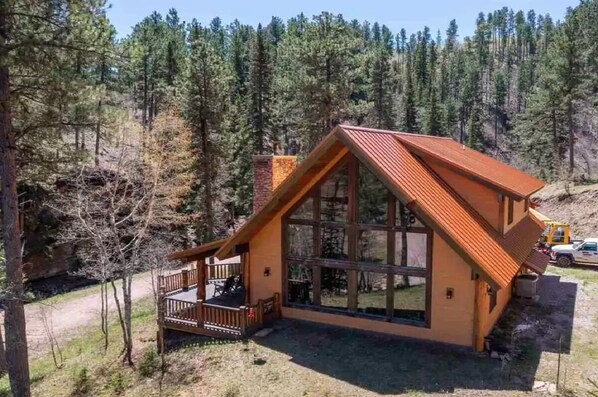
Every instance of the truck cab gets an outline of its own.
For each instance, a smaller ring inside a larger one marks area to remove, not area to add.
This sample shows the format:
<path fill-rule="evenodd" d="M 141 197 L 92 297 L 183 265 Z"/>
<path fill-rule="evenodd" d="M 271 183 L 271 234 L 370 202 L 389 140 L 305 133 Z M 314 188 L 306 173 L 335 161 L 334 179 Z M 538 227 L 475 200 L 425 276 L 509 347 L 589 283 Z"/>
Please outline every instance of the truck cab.
<path fill-rule="evenodd" d="M 554 221 L 545 221 L 545 228 L 541 238 L 541 242 L 552 247 L 556 245 L 571 244 L 570 226 L 566 224 Z"/>
<path fill-rule="evenodd" d="M 551 248 L 551 257 L 556 261 L 559 266 L 567 267 L 574 263 L 585 264 L 598 265 L 598 238 L 587 238 L 583 242 L 574 244 L 558 245 Z"/>

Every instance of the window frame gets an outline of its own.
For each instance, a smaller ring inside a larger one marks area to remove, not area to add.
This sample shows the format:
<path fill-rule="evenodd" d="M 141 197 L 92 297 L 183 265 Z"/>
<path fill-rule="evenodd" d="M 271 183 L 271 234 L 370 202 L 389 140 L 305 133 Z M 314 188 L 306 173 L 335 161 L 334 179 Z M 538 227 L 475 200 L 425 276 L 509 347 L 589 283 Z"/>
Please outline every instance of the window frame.
<path fill-rule="evenodd" d="M 492 312 L 497 305 L 498 291 L 492 288 L 489 288 L 489 293 L 488 291 L 489 297 L 489 313 L 493 313 Z"/>
<path fill-rule="evenodd" d="M 508 225 L 510 225 L 513 223 L 514 219 L 514 201 L 512 197 L 508 197 Z"/>
<path fill-rule="evenodd" d="M 418 226 L 411 227 L 396 224 L 397 198 L 375 172 L 368 170 L 384 184 L 388 193 L 387 223 L 383 225 L 379 224 L 359 224 L 358 204 L 359 167 L 368 167 L 359 161 L 356 157 L 349 153 L 322 176 L 319 181 L 282 215 L 282 276 L 283 306 L 288 307 L 351 316 L 427 328 L 431 327 L 432 262 L 433 244 L 433 231 L 420 219 L 424 227 Z M 417 321 L 394 317 L 394 275 L 414 276 L 424 278 L 426 283 L 424 321 Z M 349 178 L 347 223 L 320 221 L 320 187 L 327 179 L 344 166 L 348 166 Z M 387 283 L 386 288 L 387 308 L 385 317 L 358 312 L 358 271 L 386 274 Z M 321 269 L 327 267 L 347 270 L 348 286 L 348 303 L 346 311 L 321 307 Z M 395 258 L 395 244 L 397 232 L 405 233 L 409 232 L 426 234 L 426 268 L 411 267 L 401 263 L 401 258 Z M 298 263 L 311 266 L 313 274 L 313 305 L 288 302 L 288 263 Z M 372 230 L 385 231 L 387 235 L 387 259 L 385 263 L 374 263 L 359 261 L 357 257 L 359 230 Z M 322 227 L 345 227 L 348 234 L 348 260 L 326 259 L 321 257 L 321 231 Z M 310 258 L 292 256 L 288 254 L 287 230 L 289 224 L 301 224 L 314 226 L 314 255 Z M 301 219 L 292 217 L 293 212 L 310 196 L 313 200 L 313 219 Z"/>

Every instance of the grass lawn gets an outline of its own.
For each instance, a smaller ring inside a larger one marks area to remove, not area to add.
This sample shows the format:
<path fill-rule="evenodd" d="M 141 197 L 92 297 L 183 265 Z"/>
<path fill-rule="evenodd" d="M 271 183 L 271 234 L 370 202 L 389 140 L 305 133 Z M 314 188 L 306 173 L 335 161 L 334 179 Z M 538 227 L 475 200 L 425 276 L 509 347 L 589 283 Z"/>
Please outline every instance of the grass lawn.
<path fill-rule="evenodd" d="M 153 354 L 155 346 L 155 320 L 151 301 L 147 299 L 136 304 L 134 318 L 135 368 L 124 367 L 118 359 L 120 348 L 117 324 L 111 326 L 111 346 L 105 354 L 102 348 L 102 336 L 96 328 L 82 328 L 80 335 L 63 346 L 64 365 L 57 370 L 50 355 L 34 360 L 31 364 L 33 396 L 160 396 L 315 396 L 331 397 L 389 395 L 438 395 L 446 393 L 469 396 L 508 396 L 533 395 L 530 391 L 535 380 L 555 382 L 557 355 L 555 341 L 569 330 L 570 337 L 563 342 L 561 382 L 566 378 L 564 389 L 571 390 L 577 395 L 585 395 L 595 390 L 590 380 L 598 380 L 598 343 L 595 338 L 598 321 L 598 309 L 594 303 L 598 297 L 598 280 L 591 274 L 578 277 L 580 269 L 551 269 L 545 287 L 555 290 L 538 303 L 514 302 L 502 320 L 503 336 L 508 334 L 511 342 L 513 333 L 521 324 L 528 325 L 527 331 L 518 331 L 511 361 L 492 360 L 487 356 L 441 345 L 281 319 L 268 337 L 236 342 L 173 334 L 167 361 L 167 371 L 161 380 L 158 358 Z M 7 377 L 0 379 L 0 396 L 9 396 Z M 555 297 L 562 293 L 561 301 Z"/>

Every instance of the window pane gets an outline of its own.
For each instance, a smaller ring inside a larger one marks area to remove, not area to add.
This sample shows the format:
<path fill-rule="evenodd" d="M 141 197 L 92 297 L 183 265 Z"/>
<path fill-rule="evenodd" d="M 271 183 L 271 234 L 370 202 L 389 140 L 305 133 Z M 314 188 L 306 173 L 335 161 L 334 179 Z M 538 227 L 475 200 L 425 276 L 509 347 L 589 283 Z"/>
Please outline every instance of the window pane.
<path fill-rule="evenodd" d="M 288 267 L 288 302 L 291 303 L 307 304 L 309 305 L 313 304 L 313 274 L 311 266 L 302 264 L 290 263 Z"/>
<path fill-rule="evenodd" d="M 323 267 L 321 270 L 321 306 L 324 307 L 342 310 L 347 310 L 348 301 L 347 278 L 347 271 L 343 269 L 327 268 Z"/>
<path fill-rule="evenodd" d="M 301 204 L 295 209 L 291 215 L 291 218 L 300 219 L 313 219 L 313 206 L 314 202 L 312 197 L 309 197 Z"/>
<path fill-rule="evenodd" d="M 382 182 L 380 182 L 365 166 L 360 165 L 359 169 L 358 202 L 358 222 L 362 224 L 387 224 L 388 196 L 388 191 Z"/>
<path fill-rule="evenodd" d="M 398 199 L 396 201 L 396 226 L 417 227 L 424 227 L 424 224 L 405 206 L 400 203 Z M 403 210 L 401 213 L 401 209 Z"/>
<path fill-rule="evenodd" d="M 418 277 L 394 275 L 394 304 L 393 317 L 403 319 L 418 321 L 425 321 L 426 295 L 426 279 L 422 277 Z"/>
<path fill-rule="evenodd" d="M 423 233 L 416 233 L 406 232 L 408 233 L 397 232 L 395 239 L 395 263 L 399 265 L 405 265 L 411 267 L 426 268 L 427 258 L 427 234 Z"/>
<path fill-rule="evenodd" d="M 358 274 L 358 311 L 365 314 L 386 317 L 386 289 L 387 275 L 383 273 L 364 272 L 360 271 Z"/>
<path fill-rule="evenodd" d="M 344 260 L 342 259 L 348 259 L 348 236 L 346 230 L 343 228 L 331 228 L 325 227 L 321 229 L 321 258 Z"/>
<path fill-rule="evenodd" d="M 343 166 L 340 170 L 331 176 L 320 187 L 321 203 L 320 216 L 322 221 L 337 222 L 347 222 L 348 191 L 348 170 L 347 166 Z"/>
<path fill-rule="evenodd" d="M 306 225 L 288 224 L 288 255 L 299 257 L 313 257 L 314 255 L 313 239 L 314 227 L 312 226 Z"/>
<path fill-rule="evenodd" d="M 387 232 L 378 230 L 361 230 L 359 233 L 358 254 L 357 256 L 359 261 L 379 263 L 387 263 Z"/>

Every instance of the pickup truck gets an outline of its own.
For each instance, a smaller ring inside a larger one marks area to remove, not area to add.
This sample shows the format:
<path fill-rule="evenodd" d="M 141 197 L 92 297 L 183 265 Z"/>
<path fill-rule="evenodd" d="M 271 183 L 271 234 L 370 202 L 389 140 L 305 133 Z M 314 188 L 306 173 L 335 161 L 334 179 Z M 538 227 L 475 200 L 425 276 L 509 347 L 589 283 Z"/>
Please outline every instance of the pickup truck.
<path fill-rule="evenodd" d="M 551 249 L 551 257 L 560 266 L 565 267 L 569 266 L 573 263 L 584 264 L 593 264 L 598 265 L 598 238 L 589 238 L 580 243 L 554 246 Z"/>

